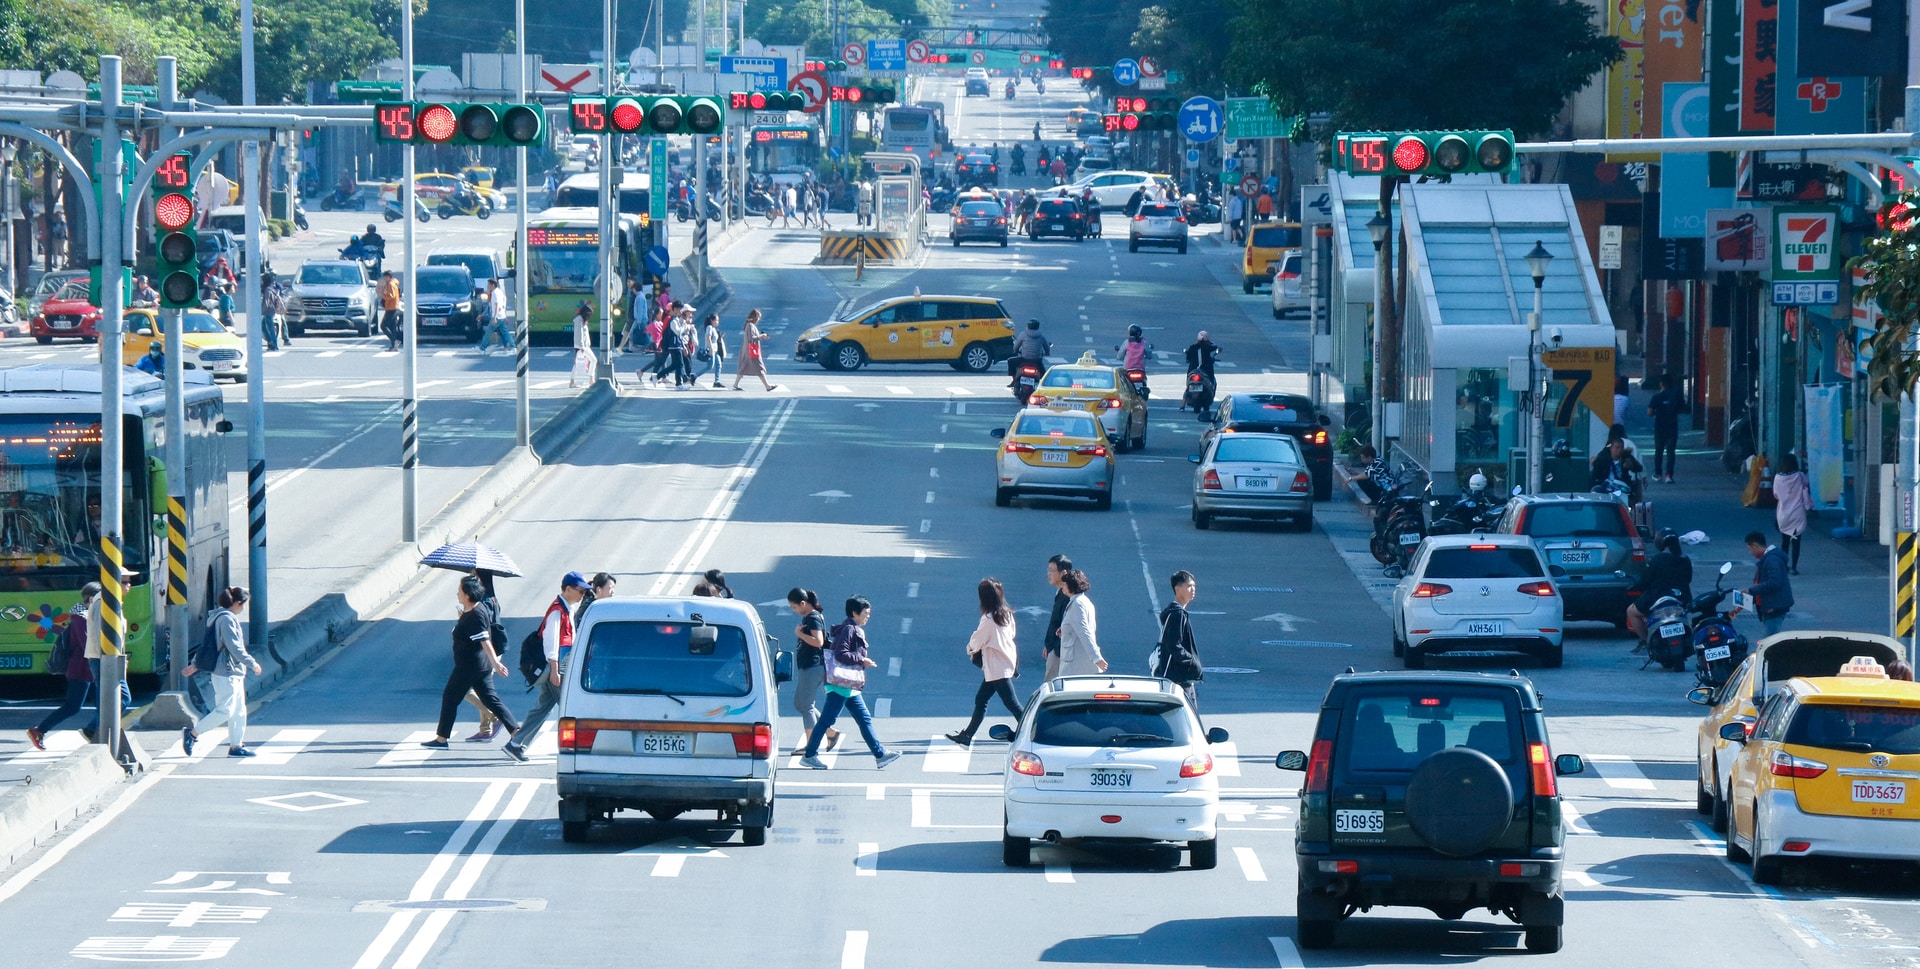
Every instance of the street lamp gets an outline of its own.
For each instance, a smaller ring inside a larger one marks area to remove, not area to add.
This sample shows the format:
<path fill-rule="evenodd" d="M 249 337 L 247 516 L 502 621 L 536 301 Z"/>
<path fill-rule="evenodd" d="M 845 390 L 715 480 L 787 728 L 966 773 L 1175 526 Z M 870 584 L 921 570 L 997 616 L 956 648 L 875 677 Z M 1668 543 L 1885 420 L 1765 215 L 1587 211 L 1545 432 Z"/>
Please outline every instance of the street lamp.
<path fill-rule="evenodd" d="M 0 265 L 0 281 L 4 281 L 9 294 L 15 292 L 19 287 L 14 277 L 13 237 L 12 233 L 13 217 L 11 210 L 13 192 L 12 177 L 12 166 L 18 149 L 10 139 L 0 143 L 0 260 L 4 260 L 4 265 Z"/>
<path fill-rule="evenodd" d="M 1529 340 L 1528 353 L 1529 376 L 1528 391 L 1531 397 L 1531 416 L 1527 450 L 1528 493 L 1539 494 L 1542 488 L 1542 454 L 1545 430 L 1545 396 L 1536 369 L 1540 353 L 1540 334 L 1544 280 L 1553 257 L 1537 239 L 1534 247 L 1525 256 L 1534 286 L 1533 307 L 1528 319 Z"/>
<path fill-rule="evenodd" d="M 1384 390 L 1381 365 L 1383 357 L 1384 322 L 1382 318 L 1385 289 L 1385 266 L 1381 254 L 1393 223 L 1384 210 L 1377 209 L 1366 226 L 1371 239 L 1375 255 L 1373 302 L 1372 391 L 1370 398 L 1370 412 L 1371 426 L 1369 440 L 1377 452 L 1384 452 Z"/>

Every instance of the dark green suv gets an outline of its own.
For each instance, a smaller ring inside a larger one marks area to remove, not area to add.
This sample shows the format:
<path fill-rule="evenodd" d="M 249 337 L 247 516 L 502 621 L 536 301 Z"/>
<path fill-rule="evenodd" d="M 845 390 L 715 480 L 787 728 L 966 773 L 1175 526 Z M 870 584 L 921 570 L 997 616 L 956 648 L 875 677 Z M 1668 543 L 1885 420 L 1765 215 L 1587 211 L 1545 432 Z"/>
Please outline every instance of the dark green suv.
<path fill-rule="evenodd" d="M 1275 766 L 1306 773 L 1296 834 L 1298 871 L 1297 940 L 1303 950 L 1331 946 L 1339 920 L 1376 906 L 1421 906 L 1450 921 L 1483 907 L 1523 925 L 1527 950 L 1548 953 L 1561 949 L 1564 899 L 1561 882 L 1565 831 L 1555 776 L 1584 770 L 1578 755 L 1552 756 L 1540 697 L 1531 681 L 1517 673 L 1426 672 L 1349 673 L 1336 677 L 1324 699 L 1310 752 L 1282 751 Z"/>

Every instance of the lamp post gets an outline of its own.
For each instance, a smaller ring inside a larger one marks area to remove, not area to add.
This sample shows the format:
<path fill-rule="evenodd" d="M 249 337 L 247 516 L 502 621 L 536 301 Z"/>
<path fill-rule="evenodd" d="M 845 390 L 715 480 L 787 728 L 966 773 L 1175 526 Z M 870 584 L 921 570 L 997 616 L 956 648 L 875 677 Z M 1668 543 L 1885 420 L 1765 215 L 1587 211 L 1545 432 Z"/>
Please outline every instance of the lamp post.
<path fill-rule="evenodd" d="M 1528 351 L 1529 378 L 1528 389 L 1531 410 L 1527 450 L 1527 468 L 1528 490 L 1529 494 L 1540 494 L 1542 487 L 1542 455 L 1545 431 L 1545 394 L 1536 368 L 1541 358 L 1540 334 L 1544 280 L 1553 257 L 1537 239 L 1534 247 L 1525 256 L 1534 286 L 1533 307 L 1528 319 L 1529 342 Z"/>
<path fill-rule="evenodd" d="M 13 227 L 12 199 L 13 195 L 12 168 L 17 149 L 12 141 L 0 142 L 0 260 L 4 260 L 4 265 L 0 265 L 0 280 L 11 295 L 20 288 L 14 277 Z"/>
<path fill-rule="evenodd" d="M 1385 268 L 1383 264 L 1382 251 L 1393 223 L 1383 210 L 1377 210 L 1366 226 L 1370 235 L 1375 255 L 1373 304 L 1372 387 L 1369 402 L 1371 427 L 1369 441 L 1377 452 L 1384 453 L 1384 390 L 1381 365 L 1383 357 L 1384 321 L 1382 317 L 1385 289 Z"/>

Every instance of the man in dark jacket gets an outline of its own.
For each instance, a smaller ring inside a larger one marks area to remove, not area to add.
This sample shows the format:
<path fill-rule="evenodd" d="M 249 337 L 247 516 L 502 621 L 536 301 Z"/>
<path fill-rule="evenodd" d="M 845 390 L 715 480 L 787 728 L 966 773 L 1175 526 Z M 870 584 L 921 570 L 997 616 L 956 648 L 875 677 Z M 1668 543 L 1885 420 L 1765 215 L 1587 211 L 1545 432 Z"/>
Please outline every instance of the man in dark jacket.
<path fill-rule="evenodd" d="M 1049 558 L 1047 568 L 1047 580 L 1056 590 L 1043 640 L 1043 648 L 1045 663 L 1045 678 L 1050 680 L 1057 675 L 1060 664 L 1060 627 L 1067 607 L 1071 599 L 1064 586 L 1065 576 L 1075 568 L 1070 559 L 1063 554 L 1055 554 Z"/>
<path fill-rule="evenodd" d="M 1779 632 L 1794 602 L 1789 579 L 1789 564 L 1785 555 L 1775 546 L 1769 545 L 1765 535 L 1756 531 L 1745 535 L 1745 542 L 1750 552 L 1757 561 L 1754 582 L 1747 592 L 1754 600 L 1755 613 L 1763 627 L 1763 637 Z"/>
<path fill-rule="evenodd" d="M 1677 378 L 1669 376 L 1662 379 L 1659 389 L 1648 404 L 1648 411 L 1654 423 L 1654 458 L 1652 471 L 1654 480 L 1672 483 L 1680 415 L 1686 411 L 1687 403 L 1680 390 Z"/>
<path fill-rule="evenodd" d="M 1187 608 L 1196 595 L 1195 577 L 1187 570 L 1179 570 L 1171 576 L 1173 599 L 1159 614 L 1160 632 L 1153 675 L 1167 679 L 1181 686 L 1191 706 L 1197 711 L 1196 684 L 1204 677 Z"/>

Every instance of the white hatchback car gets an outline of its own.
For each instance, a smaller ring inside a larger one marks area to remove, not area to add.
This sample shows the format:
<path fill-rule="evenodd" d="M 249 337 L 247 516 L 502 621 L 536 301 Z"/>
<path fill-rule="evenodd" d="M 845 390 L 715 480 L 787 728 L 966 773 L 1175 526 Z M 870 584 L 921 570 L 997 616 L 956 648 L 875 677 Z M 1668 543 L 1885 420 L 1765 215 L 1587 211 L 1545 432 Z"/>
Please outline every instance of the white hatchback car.
<path fill-rule="evenodd" d="M 1186 842 L 1191 867 L 1209 870 L 1217 865 L 1218 783 L 1209 746 L 1229 739 L 1224 728 L 1203 729 L 1181 689 L 1169 681 L 1148 676 L 1060 676 L 1042 685 L 1027 706 L 1018 731 L 997 723 L 988 736 L 1012 744 L 1004 772 L 1003 862 L 1013 868 L 1031 864 L 1032 839 L 1118 843 Z"/>
<path fill-rule="evenodd" d="M 1300 250 L 1287 250 L 1276 264 L 1271 290 L 1272 294 L 1272 317 L 1277 320 L 1294 311 L 1306 311 L 1310 309 L 1304 286 L 1304 260 Z"/>
<path fill-rule="evenodd" d="M 1561 667 L 1564 605 L 1553 578 L 1566 573 L 1557 566 L 1549 567 L 1529 538 L 1512 535 L 1468 534 L 1426 537 L 1420 544 L 1407 572 L 1393 591 L 1393 653 L 1410 669 L 1422 669 L 1428 656 L 1450 652 L 1521 652 L 1534 656 L 1546 667 Z"/>
<path fill-rule="evenodd" d="M 1182 254 L 1187 252 L 1189 227 L 1180 205 L 1175 202 L 1143 202 L 1129 221 L 1129 252 L 1138 252 L 1141 246 L 1157 246 L 1172 247 Z"/>

